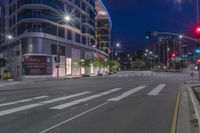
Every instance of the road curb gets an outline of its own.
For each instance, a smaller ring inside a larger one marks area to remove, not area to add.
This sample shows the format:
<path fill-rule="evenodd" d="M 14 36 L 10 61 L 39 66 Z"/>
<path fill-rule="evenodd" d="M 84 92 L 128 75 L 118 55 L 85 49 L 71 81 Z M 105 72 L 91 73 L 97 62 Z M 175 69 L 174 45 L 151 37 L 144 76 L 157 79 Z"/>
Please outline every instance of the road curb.
<path fill-rule="evenodd" d="M 170 133 L 176 133 L 177 129 L 178 115 L 179 110 L 180 100 L 181 89 L 179 87 L 179 90 L 177 96 L 175 110 L 173 116 L 173 120 L 171 128 Z"/>

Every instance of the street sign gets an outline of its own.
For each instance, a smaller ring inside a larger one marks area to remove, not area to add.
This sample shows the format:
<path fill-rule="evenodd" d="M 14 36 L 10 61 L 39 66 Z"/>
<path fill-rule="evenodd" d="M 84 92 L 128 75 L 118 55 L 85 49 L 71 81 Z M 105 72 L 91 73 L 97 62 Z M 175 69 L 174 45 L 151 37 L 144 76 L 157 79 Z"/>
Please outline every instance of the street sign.
<path fill-rule="evenodd" d="M 158 35 L 158 32 L 153 32 L 153 35 L 156 36 Z"/>

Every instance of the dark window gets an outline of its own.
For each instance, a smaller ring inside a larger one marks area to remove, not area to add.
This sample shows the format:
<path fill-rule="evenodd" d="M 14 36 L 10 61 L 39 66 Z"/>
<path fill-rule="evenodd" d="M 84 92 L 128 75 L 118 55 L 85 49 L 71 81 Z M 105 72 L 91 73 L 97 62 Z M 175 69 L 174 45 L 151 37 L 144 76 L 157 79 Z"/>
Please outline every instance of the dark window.
<path fill-rule="evenodd" d="M 75 40 L 76 42 L 80 42 L 80 34 L 77 34 L 76 32 L 75 36 Z"/>
<path fill-rule="evenodd" d="M 70 40 L 72 40 L 72 31 L 68 30 L 67 34 L 67 38 Z"/>
<path fill-rule="evenodd" d="M 13 14 L 12 13 L 12 7 L 10 7 L 9 10 L 9 15 Z"/>
<path fill-rule="evenodd" d="M 64 38 L 65 38 L 65 30 L 63 28 L 59 28 L 58 31 L 58 36 Z"/>
<path fill-rule="evenodd" d="M 82 36 L 82 44 L 86 44 L 86 37 L 84 36 Z"/>

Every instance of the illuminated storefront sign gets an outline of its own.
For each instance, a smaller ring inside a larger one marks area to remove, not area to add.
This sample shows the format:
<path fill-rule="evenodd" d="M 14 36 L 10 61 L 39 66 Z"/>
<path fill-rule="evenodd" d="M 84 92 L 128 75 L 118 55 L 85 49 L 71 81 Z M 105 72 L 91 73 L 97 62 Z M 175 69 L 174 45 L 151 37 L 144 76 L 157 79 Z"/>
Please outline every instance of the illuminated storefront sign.
<path fill-rule="evenodd" d="M 52 58 L 49 56 L 31 56 L 27 55 L 24 57 L 23 66 L 23 71 L 24 75 L 51 75 L 52 73 Z"/>

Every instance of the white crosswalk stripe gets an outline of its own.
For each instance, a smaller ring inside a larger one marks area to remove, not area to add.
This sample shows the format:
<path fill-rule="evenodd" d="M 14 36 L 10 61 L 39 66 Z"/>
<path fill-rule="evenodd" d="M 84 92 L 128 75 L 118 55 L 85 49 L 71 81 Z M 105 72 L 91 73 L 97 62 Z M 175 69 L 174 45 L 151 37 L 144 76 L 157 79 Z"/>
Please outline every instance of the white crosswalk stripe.
<path fill-rule="evenodd" d="M 151 76 L 156 74 L 150 73 L 136 73 L 134 74 L 116 74 L 107 76 L 107 77 L 116 78 L 130 77 L 141 76 Z"/>
<path fill-rule="evenodd" d="M 163 90 L 166 85 L 167 84 L 161 84 L 159 85 L 150 92 L 147 94 L 151 96 L 156 96 L 157 95 Z"/>
<path fill-rule="evenodd" d="M 63 109 L 76 105 L 81 103 L 84 102 L 97 98 L 110 94 L 117 91 L 121 90 L 121 88 L 118 88 L 114 89 L 107 91 L 94 95 L 90 96 L 80 99 L 67 103 L 63 104 L 53 107 L 49 108 L 52 109 Z"/>
<path fill-rule="evenodd" d="M 20 103 L 29 102 L 35 100 L 37 100 L 49 97 L 50 96 L 40 96 L 36 97 L 26 99 L 20 100 L 19 100 L 12 102 L 4 103 L 0 104 L 0 107 L 11 105 L 17 104 Z"/>
<path fill-rule="evenodd" d="M 115 97 L 107 100 L 110 101 L 119 101 L 137 92 L 145 88 L 147 86 L 141 86 L 137 87 L 133 89 L 123 93 L 123 94 L 117 97 Z"/>
<path fill-rule="evenodd" d="M 84 92 L 71 95 L 58 98 L 57 98 L 50 100 L 45 101 L 32 104 L 28 105 L 26 105 L 10 109 L 6 110 L 0 111 L 0 116 L 2 116 L 14 113 L 25 110 L 30 109 L 44 105 L 51 103 L 57 102 L 60 101 L 65 100 L 76 97 L 87 94 L 91 93 L 88 91 Z"/>

